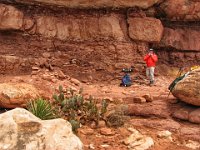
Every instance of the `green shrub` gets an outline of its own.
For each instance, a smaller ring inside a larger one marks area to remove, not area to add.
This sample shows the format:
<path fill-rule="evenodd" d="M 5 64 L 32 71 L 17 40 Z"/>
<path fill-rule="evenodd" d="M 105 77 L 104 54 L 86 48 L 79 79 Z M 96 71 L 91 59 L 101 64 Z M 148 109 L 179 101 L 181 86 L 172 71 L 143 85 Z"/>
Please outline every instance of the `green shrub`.
<path fill-rule="evenodd" d="M 29 111 L 35 115 L 37 117 L 43 120 L 53 119 L 57 117 L 56 112 L 56 111 L 53 107 L 50 102 L 41 98 L 35 100 L 33 100 L 28 103 L 27 106 L 28 111 Z"/>

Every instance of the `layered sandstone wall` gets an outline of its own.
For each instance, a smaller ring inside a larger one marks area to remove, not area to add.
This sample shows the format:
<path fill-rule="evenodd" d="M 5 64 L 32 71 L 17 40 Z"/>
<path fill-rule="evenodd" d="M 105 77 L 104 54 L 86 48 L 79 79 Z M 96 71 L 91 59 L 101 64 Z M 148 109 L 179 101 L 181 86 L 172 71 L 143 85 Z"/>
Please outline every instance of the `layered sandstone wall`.
<path fill-rule="evenodd" d="M 37 66 L 49 68 L 56 67 L 62 68 L 64 72 L 70 75 L 87 80 L 95 78 L 102 80 L 106 80 L 110 78 L 117 78 L 116 74 L 124 67 L 134 66 L 139 70 L 143 69 L 144 63 L 142 58 L 148 48 L 153 46 L 159 56 L 159 64 L 168 64 L 178 66 L 200 64 L 200 19 L 199 15 L 200 11 L 200 2 L 192 0 L 168 0 L 164 1 L 158 0 L 144 0 L 122 1 L 118 0 L 112 1 L 106 1 L 100 0 L 93 2 L 85 0 L 72 1 L 64 0 L 57 1 L 53 0 L 49 1 L 41 0 L 17 0 L 13 1 L 5 0 L 1 0 L 0 6 L 0 74 L 19 74 L 30 73 L 33 66 Z M 95 72 L 95 77 L 91 75 Z"/>

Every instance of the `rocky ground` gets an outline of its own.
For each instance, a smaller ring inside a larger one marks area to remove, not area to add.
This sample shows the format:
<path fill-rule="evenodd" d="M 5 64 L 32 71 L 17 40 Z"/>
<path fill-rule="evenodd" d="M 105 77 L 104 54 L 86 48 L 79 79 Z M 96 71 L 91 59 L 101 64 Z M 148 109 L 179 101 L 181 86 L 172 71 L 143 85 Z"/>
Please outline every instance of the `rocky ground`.
<path fill-rule="evenodd" d="M 114 110 L 123 112 L 122 117 L 123 117 L 124 125 L 116 128 L 106 126 L 104 121 L 101 121 L 97 128 L 93 123 L 80 127 L 77 133 L 84 145 L 85 149 L 111 150 L 114 149 L 125 150 L 134 146 L 132 145 L 139 145 L 138 147 L 142 146 L 143 150 L 146 146 L 153 150 L 171 150 L 178 149 L 183 150 L 200 148 L 200 131 L 199 124 L 190 123 L 186 121 L 182 121 L 173 117 L 173 114 L 179 110 L 184 106 L 187 105 L 177 100 L 170 94 L 169 96 L 168 86 L 173 79 L 172 77 L 157 75 L 156 78 L 156 82 L 154 86 L 149 86 L 148 82 L 143 74 L 131 74 L 134 81 L 133 85 L 130 87 L 119 87 L 120 80 L 114 80 L 109 83 L 90 82 L 84 83 L 78 80 L 65 75 L 60 70 L 54 71 L 43 70 L 38 68 L 39 69 L 37 73 L 33 71 L 31 77 L 30 75 L 20 76 L 2 76 L 0 80 L 1 83 L 6 83 L 21 84 L 25 83 L 34 85 L 36 89 L 38 89 L 39 94 L 46 98 L 51 98 L 56 89 L 61 85 L 66 88 L 69 87 L 77 91 L 81 88 L 83 88 L 83 95 L 88 98 L 91 94 L 99 102 L 103 99 L 107 99 L 109 102 L 108 112 L 112 112 Z M 130 136 L 133 135 L 138 138 L 135 139 Z M 134 135 L 139 131 L 138 136 Z"/>

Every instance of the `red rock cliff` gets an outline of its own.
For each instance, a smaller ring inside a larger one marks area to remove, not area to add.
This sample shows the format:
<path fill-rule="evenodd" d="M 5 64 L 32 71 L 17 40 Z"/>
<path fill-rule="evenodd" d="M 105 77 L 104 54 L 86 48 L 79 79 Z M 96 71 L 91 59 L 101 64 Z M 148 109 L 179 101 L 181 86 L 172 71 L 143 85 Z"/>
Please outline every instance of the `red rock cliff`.
<path fill-rule="evenodd" d="M 67 74 L 77 77 L 94 78 L 104 80 L 115 77 L 116 73 L 124 67 L 128 67 L 132 65 L 141 70 L 144 64 L 142 58 L 148 48 L 153 46 L 159 57 L 159 64 L 166 64 L 175 66 L 192 65 L 200 63 L 200 5 L 200 1 L 190 0 L 168 0 L 164 1 L 158 0 L 134 0 L 130 1 L 114 0 L 110 1 L 98 0 L 93 2 L 85 0 L 70 1 L 68 0 L 61 0 L 58 2 L 55 0 L 17 0 L 13 1 L 7 0 L 1 0 L 0 6 L 0 74 L 19 74 L 30 73 L 33 66 L 37 65 L 42 66 L 49 65 L 62 68 Z M 95 77 L 91 76 L 95 71 Z"/>

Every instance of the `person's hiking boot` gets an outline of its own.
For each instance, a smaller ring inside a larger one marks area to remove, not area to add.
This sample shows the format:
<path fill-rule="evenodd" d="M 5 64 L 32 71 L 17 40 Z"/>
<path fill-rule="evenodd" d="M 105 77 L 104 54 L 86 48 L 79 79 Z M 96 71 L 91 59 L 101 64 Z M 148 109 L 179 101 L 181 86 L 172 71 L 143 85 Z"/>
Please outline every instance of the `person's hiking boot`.
<path fill-rule="evenodd" d="M 154 81 L 150 81 L 150 84 L 148 85 L 153 86 L 154 85 Z"/>

